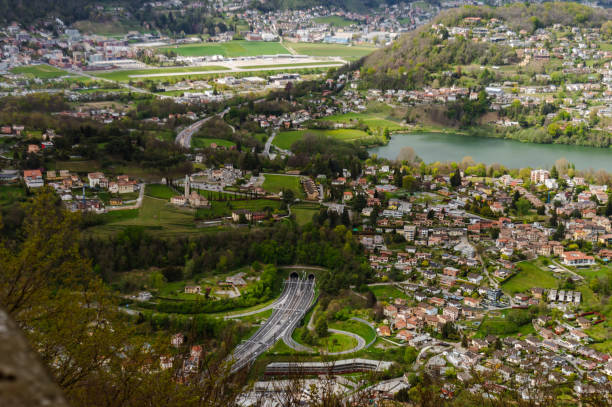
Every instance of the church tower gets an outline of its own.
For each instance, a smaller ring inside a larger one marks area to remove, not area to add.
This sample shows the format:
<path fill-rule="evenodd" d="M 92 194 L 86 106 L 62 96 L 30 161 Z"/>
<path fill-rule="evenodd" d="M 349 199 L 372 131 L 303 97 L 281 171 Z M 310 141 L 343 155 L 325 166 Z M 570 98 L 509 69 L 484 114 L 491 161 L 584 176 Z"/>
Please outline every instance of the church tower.
<path fill-rule="evenodd" d="M 184 189 L 184 194 L 185 198 L 189 199 L 190 189 L 190 180 L 189 175 L 186 174 L 185 178 Z"/>

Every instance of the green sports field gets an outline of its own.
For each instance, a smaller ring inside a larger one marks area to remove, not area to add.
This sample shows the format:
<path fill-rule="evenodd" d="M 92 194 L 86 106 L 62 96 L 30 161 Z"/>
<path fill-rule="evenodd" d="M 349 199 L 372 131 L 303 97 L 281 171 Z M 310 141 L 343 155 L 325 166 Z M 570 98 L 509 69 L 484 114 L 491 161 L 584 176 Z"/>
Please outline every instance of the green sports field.
<path fill-rule="evenodd" d="M 175 52 L 180 56 L 206 56 L 221 55 L 225 57 L 256 56 L 262 55 L 289 54 L 288 50 L 278 42 L 270 42 L 250 41 L 239 40 L 220 43 L 207 43 L 189 44 L 157 48 L 161 52 L 171 51 Z"/>

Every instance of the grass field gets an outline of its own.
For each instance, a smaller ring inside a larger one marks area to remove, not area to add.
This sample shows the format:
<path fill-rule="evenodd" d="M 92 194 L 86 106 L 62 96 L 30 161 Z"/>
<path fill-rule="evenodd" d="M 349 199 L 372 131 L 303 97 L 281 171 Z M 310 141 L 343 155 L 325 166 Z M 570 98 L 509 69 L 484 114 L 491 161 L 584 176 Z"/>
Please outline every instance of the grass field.
<path fill-rule="evenodd" d="M 348 59 L 357 59 L 370 54 L 378 48 L 365 46 L 351 46 L 336 44 L 312 43 L 292 43 L 288 46 L 290 47 L 299 54 L 312 56 L 333 57 L 340 57 Z"/>
<path fill-rule="evenodd" d="M 119 70 L 108 72 L 91 73 L 101 78 L 107 79 L 120 82 L 127 82 L 131 80 L 139 80 L 148 79 L 143 77 L 139 78 L 134 78 L 130 76 L 137 75 L 160 74 L 168 73 L 169 74 L 186 72 L 184 73 L 224 70 L 228 70 L 228 68 L 221 66 L 206 66 L 196 67 L 193 66 L 189 67 L 183 67 L 161 68 L 148 69 L 126 70 Z M 155 76 L 150 79 L 157 79 Z"/>
<path fill-rule="evenodd" d="M 376 338 L 376 333 L 373 328 L 363 323 L 353 320 L 348 320 L 346 321 L 340 321 L 334 322 L 330 324 L 330 328 L 341 330 L 354 333 L 360 336 L 365 339 L 366 343 L 370 343 L 372 341 Z"/>
<path fill-rule="evenodd" d="M 377 286 L 370 286 L 369 289 L 373 292 L 376 297 L 378 301 L 389 301 L 393 299 L 398 298 L 408 299 L 408 296 L 395 286 L 389 285 L 379 285 Z"/>
<path fill-rule="evenodd" d="M 355 338 L 345 335 L 336 333 L 332 333 L 327 337 L 320 339 L 320 348 L 327 352 L 336 352 L 345 351 L 353 348 L 357 346 L 357 341 Z"/>
<path fill-rule="evenodd" d="M 333 16 L 318 17 L 314 18 L 313 21 L 320 24 L 328 24 L 337 27 L 346 27 L 356 23 L 354 20 L 350 20 L 344 17 L 332 15 Z"/>
<path fill-rule="evenodd" d="M 312 216 L 316 214 L 320 211 L 314 209 L 292 208 L 291 212 L 295 215 L 296 221 L 299 225 L 305 225 L 312 221 Z"/>
<path fill-rule="evenodd" d="M 171 188 L 165 185 L 159 184 L 148 184 L 145 188 L 145 195 L 155 198 L 169 200 L 173 196 L 178 194 Z"/>
<path fill-rule="evenodd" d="M 71 75 L 65 71 L 55 67 L 47 65 L 31 65 L 29 66 L 18 67 L 11 69 L 11 72 L 17 74 L 23 74 L 27 76 L 32 77 L 43 79 L 51 79 Z"/>
<path fill-rule="evenodd" d="M 26 194 L 24 189 L 20 186 L 16 185 L 12 186 L 13 185 L 0 185 L 0 207 L 8 206 L 12 205 L 21 200 L 25 199 Z"/>
<path fill-rule="evenodd" d="M 165 201 L 145 196 L 143 199 L 143 206 L 137 210 L 137 216 L 131 216 L 127 219 L 110 222 L 104 225 L 92 228 L 90 231 L 95 234 L 109 234 L 117 232 L 131 226 L 140 227 L 151 230 L 155 230 L 156 235 L 160 236 L 164 235 L 189 234 L 198 232 L 199 230 L 195 228 L 193 211 L 185 210 L 174 207 Z"/>
<path fill-rule="evenodd" d="M 274 211 L 280 209 L 280 201 L 265 199 L 257 199 L 253 200 L 221 201 L 211 201 L 211 208 L 205 208 L 197 209 L 196 216 L 199 219 L 214 219 L 231 216 L 232 210 L 239 209 L 247 209 L 253 211 L 264 211 L 268 209 Z M 202 195 L 207 196 L 204 192 Z"/>
<path fill-rule="evenodd" d="M 298 63 L 292 64 L 285 64 L 263 65 L 249 65 L 239 67 L 242 69 L 262 69 L 275 68 L 279 68 L 288 67 L 286 68 L 297 67 L 309 66 L 320 65 L 340 65 L 341 63 L 334 61 L 319 61 L 317 62 Z"/>
<path fill-rule="evenodd" d="M 522 262 L 517 264 L 520 270 L 518 273 L 511 277 L 502 284 L 503 291 L 512 294 L 519 292 L 524 292 L 533 287 L 550 288 L 555 288 L 558 286 L 558 282 L 550 271 L 542 269 L 531 262 Z"/>
<path fill-rule="evenodd" d="M 180 56 L 204 56 L 221 55 L 225 57 L 256 56 L 262 55 L 289 54 L 289 52 L 284 46 L 277 42 L 264 42 L 239 40 L 220 43 L 206 43 L 190 44 L 158 48 L 160 52 L 170 51 L 175 52 Z"/>
<path fill-rule="evenodd" d="M 299 177 L 295 176 L 282 175 L 276 174 L 264 174 L 265 179 L 262 188 L 266 191 L 272 193 L 278 193 L 285 189 L 289 189 L 294 191 L 296 197 L 303 197 L 303 191 L 299 179 Z"/>
<path fill-rule="evenodd" d="M 345 114 L 328 116 L 320 121 L 331 121 L 341 123 L 355 123 L 362 122 L 371 128 L 383 129 L 387 128 L 391 131 L 398 130 L 403 128 L 401 124 L 389 118 L 387 114 L 383 112 L 378 113 L 372 112 L 366 112 L 362 113 L 349 113 Z"/>
<path fill-rule="evenodd" d="M 311 129 L 301 130 L 284 132 L 280 132 L 273 140 L 273 144 L 279 148 L 288 150 L 294 142 L 301 139 L 306 134 L 322 135 L 344 141 L 353 141 L 367 139 L 375 137 L 361 130 L 355 129 L 333 129 L 329 130 Z"/>
<path fill-rule="evenodd" d="M 76 161 L 57 161 L 55 164 L 55 169 L 60 170 L 65 169 L 74 172 L 81 172 L 79 173 L 91 172 L 96 169 L 100 169 L 98 161 L 90 160 Z"/>
<path fill-rule="evenodd" d="M 227 148 L 237 145 L 232 141 L 223 139 L 211 138 L 193 137 L 191 140 L 192 147 L 197 148 L 204 148 L 209 146 L 214 143 L 218 146 L 222 146 Z"/>

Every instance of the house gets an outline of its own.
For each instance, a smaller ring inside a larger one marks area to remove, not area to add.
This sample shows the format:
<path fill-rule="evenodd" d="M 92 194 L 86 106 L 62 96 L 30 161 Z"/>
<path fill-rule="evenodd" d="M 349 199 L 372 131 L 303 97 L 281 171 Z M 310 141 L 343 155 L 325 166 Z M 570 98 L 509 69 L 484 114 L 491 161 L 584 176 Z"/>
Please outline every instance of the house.
<path fill-rule="evenodd" d="M 384 325 L 377 328 L 377 333 L 378 335 L 383 337 L 387 337 L 391 336 L 391 332 L 389 326 Z"/>
<path fill-rule="evenodd" d="M 464 301 L 464 304 L 470 307 L 479 307 L 481 302 L 481 300 L 476 298 L 466 297 L 465 297 L 463 301 Z"/>
<path fill-rule="evenodd" d="M 185 340 L 185 336 L 181 333 L 176 333 L 178 334 L 173 335 L 171 339 L 171 345 L 175 347 L 178 347 L 182 345 L 183 344 Z"/>
<path fill-rule="evenodd" d="M 89 186 L 92 188 L 97 187 L 101 187 L 100 182 L 103 178 L 105 178 L 103 173 L 99 172 L 94 172 L 96 173 L 88 173 L 88 178 Z"/>
<path fill-rule="evenodd" d="M 577 251 L 569 251 L 563 253 L 562 258 L 565 265 L 580 267 L 581 266 L 589 266 L 595 264 L 595 259 L 591 256 L 589 256 L 581 252 Z"/>
<path fill-rule="evenodd" d="M 201 294 L 201 286 L 197 285 L 195 286 L 185 286 L 184 291 L 187 294 Z"/>
<path fill-rule="evenodd" d="M 400 330 L 396 335 L 396 338 L 403 341 L 408 341 L 412 339 L 413 337 L 413 336 L 408 330 L 402 329 L 404 330 Z"/>
<path fill-rule="evenodd" d="M 474 284 L 480 284 L 483 279 L 483 276 L 475 273 L 472 273 L 468 274 L 468 281 Z"/>
<path fill-rule="evenodd" d="M 38 169 L 34 170 L 24 170 L 23 175 L 25 183 L 28 188 L 38 188 L 44 186 L 44 181 L 42 171 Z"/>

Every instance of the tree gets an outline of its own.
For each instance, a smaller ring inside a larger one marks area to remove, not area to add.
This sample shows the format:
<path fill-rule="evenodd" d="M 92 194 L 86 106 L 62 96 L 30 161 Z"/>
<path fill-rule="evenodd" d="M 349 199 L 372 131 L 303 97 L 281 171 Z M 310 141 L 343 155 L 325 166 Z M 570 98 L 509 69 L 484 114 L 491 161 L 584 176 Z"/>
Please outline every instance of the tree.
<path fill-rule="evenodd" d="M 452 175 L 450 179 L 451 186 L 454 188 L 461 186 L 461 178 L 460 169 L 459 171 L 458 167 Z"/>
<path fill-rule="evenodd" d="M 605 215 L 609 217 L 610 216 L 612 216 L 612 195 L 611 193 L 608 197 L 608 200 L 605 212 Z"/>
<path fill-rule="evenodd" d="M 529 211 L 531 207 L 531 204 L 528 200 L 524 198 L 520 198 L 516 203 L 516 207 L 518 215 L 522 216 L 526 215 Z"/>
<path fill-rule="evenodd" d="M 551 170 L 550 177 L 553 179 L 557 179 L 559 178 L 559 174 L 557 169 L 556 166 L 553 165 L 552 169 Z"/>
<path fill-rule="evenodd" d="M 318 337 L 321 338 L 327 337 L 329 334 L 328 328 L 327 321 L 325 317 L 320 317 L 317 322 L 315 326 L 315 331 Z"/>

